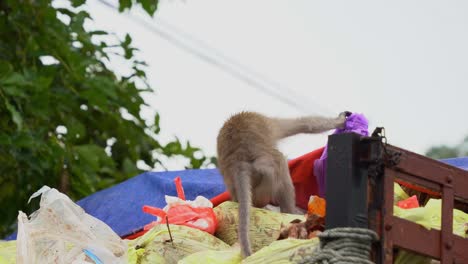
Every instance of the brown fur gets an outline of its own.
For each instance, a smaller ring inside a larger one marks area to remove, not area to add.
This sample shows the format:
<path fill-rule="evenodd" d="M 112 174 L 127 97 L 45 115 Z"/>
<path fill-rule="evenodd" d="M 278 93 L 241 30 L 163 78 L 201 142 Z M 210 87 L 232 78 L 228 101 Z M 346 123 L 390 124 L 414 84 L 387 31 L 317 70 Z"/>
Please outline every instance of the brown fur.
<path fill-rule="evenodd" d="M 281 152 L 276 148 L 277 140 L 300 133 L 319 133 L 336 128 L 343 127 L 346 117 L 344 112 L 337 118 L 328 118 L 316 116 L 292 119 L 278 118 L 270 118 L 254 112 L 243 112 L 233 116 L 225 122 L 219 133 L 217 140 L 218 164 L 228 190 L 233 200 L 239 202 L 239 240 L 243 257 L 251 255 L 251 248 L 248 236 L 249 224 L 250 206 L 263 207 L 270 203 L 279 204 L 282 213 L 295 213 L 295 194 L 286 160 Z"/>

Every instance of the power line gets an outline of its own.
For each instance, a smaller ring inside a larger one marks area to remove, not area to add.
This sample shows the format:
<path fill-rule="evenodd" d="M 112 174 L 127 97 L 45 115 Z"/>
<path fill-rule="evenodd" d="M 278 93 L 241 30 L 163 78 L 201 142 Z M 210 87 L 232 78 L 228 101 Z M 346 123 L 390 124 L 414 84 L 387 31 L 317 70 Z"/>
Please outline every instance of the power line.
<path fill-rule="evenodd" d="M 315 108 L 312 112 L 330 113 L 330 111 L 310 102 L 305 103 L 301 103 L 303 96 L 290 96 L 298 93 L 286 88 L 239 63 L 225 56 L 212 47 L 188 34 L 183 32 L 175 27 L 159 19 L 159 27 L 162 24 L 176 34 L 172 33 L 168 33 L 168 30 L 163 30 L 150 23 L 140 17 L 129 14 L 126 14 L 136 22 L 149 31 L 155 34 L 181 49 L 218 68 L 229 74 L 233 77 L 266 94 L 280 101 L 285 104 L 305 113 L 311 113 L 311 105 L 315 105 Z M 197 43 L 216 55 L 210 55 L 187 44 L 174 35 L 178 35 Z M 104 0 L 98 0 L 107 7 L 116 10 L 116 6 Z M 219 58 L 223 60 L 229 63 L 223 63 Z M 283 96 L 285 91 L 289 96 Z"/>
<path fill-rule="evenodd" d="M 201 47 L 205 50 L 208 50 L 217 57 L 220 58 L 232 66 L 239 68 L 245 73 L 258 80 L 264 83 L 268 86 L 273 88 L 279 92 L 283 94 L 288 94 L 293 97 L 296 104 L 299 102 L 304 106 L 307 105 L 306 109 L 311 110 L 310 105 L 314 105 L 315 111 L 313 112 L 320 112 L 324 114 L 329 114 L 333 112 L 328 109 L 328 107 L 321 106 L 314 102 L 302 95 L 293 90 L 286 87 L 279 83 L 256 71 L 251 68 L 232 59 L 226 56 L 211 46 L 210 46 L 203 41 L 191 35 L 168 23 L 162 19 L 158 17 L 158 25 L 168 28 L 172 32 L 187 39 Z"/>

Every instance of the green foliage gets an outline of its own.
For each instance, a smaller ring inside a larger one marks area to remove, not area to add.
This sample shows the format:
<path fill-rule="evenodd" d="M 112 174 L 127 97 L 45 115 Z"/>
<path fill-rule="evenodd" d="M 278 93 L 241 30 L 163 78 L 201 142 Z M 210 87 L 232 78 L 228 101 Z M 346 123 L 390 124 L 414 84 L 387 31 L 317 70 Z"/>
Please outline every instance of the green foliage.
<path fill-rule="evenodd" d="M 456 147 L 443 146 L 442 144 L 442 146 L 438 146 L 432 147 L 426 152 L 426 156 L 430 157 L 434 159 L 440 159 L 457 157 L 458 155 L 458 151 Z"/>
<path fill-rule="evenodd" d="M 121 12 L 127 9 L 130 9 L 134 4 L 139 3 L 148 14 L 153 15 L 157 9 L 158 5 L 158 0 L 119 0 L 119 11 L 121 11 Z"/>
<path fill-rule="evenodd" d="M 26 204 L 28 197 L 43 185 L 55 186 L 73 198 L 77 199 L 127 179 L 141 172 L 136 165 L 139 160 L 152 167 L 160 162 L 156 154 L 168 156 L 181 155 L 189 160 L 188 168 L 199 168 L 214 161 L 198 154 L 199 150 L 188 143 L 182 144 L 178 139 L 165 145 L 159 143 L 155 136 L 160 132 L 159 115 L 154 116 L 154 124 L 147 125 L 140 115 L 140 109 L 145 103 L 140 94 L 145 91 L 152 91 L 146 84 L 145 63 L 136 59 L 131 37 L 127 35 L 120 43 L 110 43 L 109 36 L 106 41 L 99 40 L 111 35 L 103 31 L 87 31 L 84 27 L 85 20 L 92 19 L 83 8 L 86 0 L 71 0 L 71 8 L 56 8 L 51 5 L 52 0 L 28 1 L 5 0 L 0 2 L 0 203 L 0 238 L 17 226 L 15 220 L 19 209 L 31 212 L 32 208 Z M 106 65 L 112 54 L 117 54 L 128 61 L 132 72 L 127 76 L 117 77 Z M 120 10 L 126 10 L 138 2 L 151 16 L 157 10 L 157 0 L 120 0 Z"/>
<path fill-rule="evenodd" d="M 446 145 L 435 146 L 431 147 L 426 153 L 426 157 L 427 156 L 434 159 L 438 159 L 451 158 L 463 156 L 468 156 L 468 136 L 467 136 L 462 143 L 459 144 L 455 146 L 444 146 Z"/>

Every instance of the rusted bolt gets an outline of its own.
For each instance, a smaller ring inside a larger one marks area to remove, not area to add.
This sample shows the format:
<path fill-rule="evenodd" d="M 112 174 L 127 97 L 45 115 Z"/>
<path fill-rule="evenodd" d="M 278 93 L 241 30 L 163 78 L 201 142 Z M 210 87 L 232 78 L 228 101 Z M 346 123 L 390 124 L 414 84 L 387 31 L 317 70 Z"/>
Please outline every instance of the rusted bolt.
<path fill-rule="evenodd" d="M 447 250 L 451 250 L 452 248 L 452 243 L 450 242 L 445 242 L 445 244 L 444 245 Z"/>
<path fill-rule="evenodd" d="M 454 178 L 450 175 L 446 176 L 446 181 L 448 184 L 452 183 L 453 179 Z"/>
<path fill-rule="evenodd" d="M 386 224 L 384 228 L 385 228 L 386 231 L 390 231 L 392 229 L 392 225 L 388 224 Z"/>

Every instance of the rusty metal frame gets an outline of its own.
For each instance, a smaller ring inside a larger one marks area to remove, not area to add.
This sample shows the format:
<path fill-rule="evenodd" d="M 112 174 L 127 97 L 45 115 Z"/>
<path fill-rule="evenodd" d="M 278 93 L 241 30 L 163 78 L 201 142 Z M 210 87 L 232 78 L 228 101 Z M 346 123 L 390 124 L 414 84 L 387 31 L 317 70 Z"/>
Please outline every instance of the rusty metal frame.
<path fill-rule="evenodd" d="M 456 263 L 468 263 L 468 240 L 453 234 L 453 209 L 455 200 L 464 205 L 468 205 L 468 172 L 400 148 L 382 143 L 382 137 L 362 137 L 355 134 L 330 135 L 328 143 L 327 200 L 327 214 L 326 222 L 327 228 L 346 226 L 361 226 L 366 225 L 377 232 L 381 238 L 379 242 L 374 245 L 373 258 L 376 263 L 393 263 L 394 255 L 394 249 L 399 248 L 441 260 L 441 264 Z M 393 185 L 396 178 L 440 193 L 442 200 L 442 217 L 441 230 L 429 230 L 415 223 L 393 216 Z M 364 207 L 368 214 L 364 217 L 362 212 Z M 367 198 L 363 203 L 363 195 Z M 362 184 L 363 180 L 368 184 Z"/>

